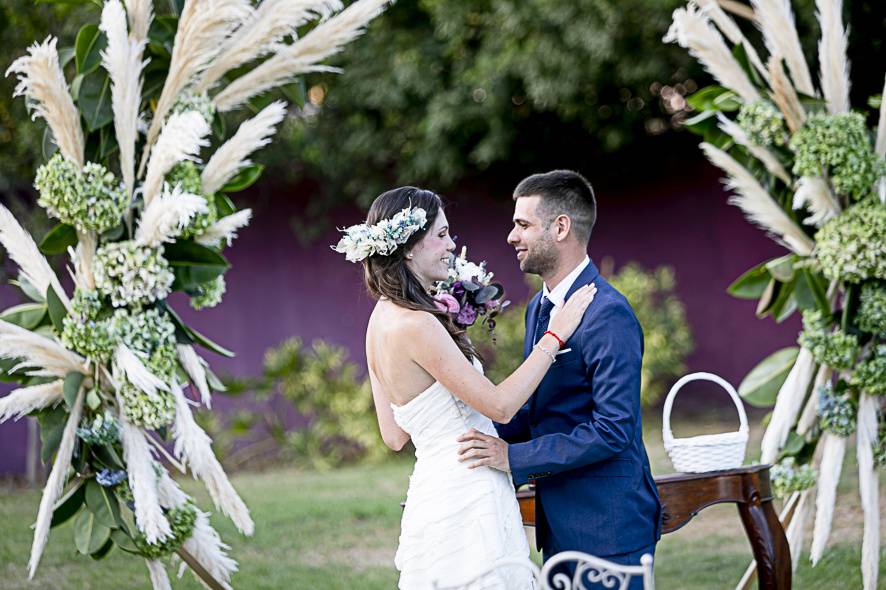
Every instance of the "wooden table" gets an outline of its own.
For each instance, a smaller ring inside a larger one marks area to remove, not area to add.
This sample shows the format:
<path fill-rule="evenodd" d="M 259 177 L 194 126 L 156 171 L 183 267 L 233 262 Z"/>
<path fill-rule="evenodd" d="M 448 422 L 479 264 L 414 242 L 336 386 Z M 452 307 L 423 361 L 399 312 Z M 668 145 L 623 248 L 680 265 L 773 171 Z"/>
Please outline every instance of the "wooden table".
<path fill-rule="evenodd" d="M 680 529 L 703 509 L 714 504 L 730 502 L 737 504 L 740 517 L 751 546 L 757 565 L 759 588 L 763 590 L 787 590 L 791 588 L 792 573 L 790 551 L 782 526 L 773 508 L 768 465 L 755 465 L 730 470 L 696 474 L 673 474 L 655 478 L 656 483 L 663 507 L 662 524 L 662 533 L 669 533 Z M 535 526 L 535 491 L 531 489 L 516 492 L 524 524 L 530 526 Z"/>

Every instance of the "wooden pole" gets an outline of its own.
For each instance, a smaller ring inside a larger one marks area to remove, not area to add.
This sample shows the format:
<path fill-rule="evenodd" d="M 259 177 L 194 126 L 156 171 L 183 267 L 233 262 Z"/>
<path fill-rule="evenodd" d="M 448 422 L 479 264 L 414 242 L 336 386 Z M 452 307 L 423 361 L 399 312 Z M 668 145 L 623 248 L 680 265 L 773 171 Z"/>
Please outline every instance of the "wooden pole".
<path fill-rule="evenodd" d="M 218 581 L 199 563 L 195 557 L 181 546 L 176 552 L 190 568 L 211 590 L 230 590 L 229 586 Z"/>

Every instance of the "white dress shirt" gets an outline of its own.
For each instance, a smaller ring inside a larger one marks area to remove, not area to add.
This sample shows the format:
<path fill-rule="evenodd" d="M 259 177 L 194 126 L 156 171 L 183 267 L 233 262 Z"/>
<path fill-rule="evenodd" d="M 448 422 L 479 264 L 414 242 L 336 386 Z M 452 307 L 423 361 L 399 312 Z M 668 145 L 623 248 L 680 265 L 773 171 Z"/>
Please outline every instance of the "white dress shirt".
<path fill-rule="evenodd" d="M 543 297 L 547 297 L 554 305 L 550 315 L 551 320 L 564 305 L 566 296 L 573 284 L 581 273 L 583 272 L 590 262 L 590 258 L 586 255 L 583 261 L 551 290 L 550 291 L 546 283 L 543 285 Z"/>

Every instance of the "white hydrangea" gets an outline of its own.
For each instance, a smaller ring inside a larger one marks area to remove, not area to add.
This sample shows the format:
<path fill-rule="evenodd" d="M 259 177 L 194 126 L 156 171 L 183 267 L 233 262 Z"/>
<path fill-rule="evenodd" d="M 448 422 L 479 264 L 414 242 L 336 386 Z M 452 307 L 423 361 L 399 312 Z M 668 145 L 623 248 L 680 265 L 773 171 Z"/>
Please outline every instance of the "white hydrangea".
<path fill-rule="evenodd" d="M 389 255 L 396 250 L 398 246 L 406 243 L 413 234 L 423 228 L 427 222 L 427 215 L 424 209 L 416 207 L 403 209 L 391 218 L 382 220 L 372 226 L 365 223 L 354 225 L 342 230 L 345 234 L 332 249 L 346 255 L 346 259 L 351 262 L 358 262 L 374 255 Z"/>
<path fill-rule="evenodd" d="M 110 297 L 113 307 L 137 306 L 163 299 L 169 294 L 174 277 L 168 263 L 163 256 L 163 246 L 153 248 L 139 245 L 130 240 L 106 244 L 97 249 L 94 268 L 96 290 Z"/>

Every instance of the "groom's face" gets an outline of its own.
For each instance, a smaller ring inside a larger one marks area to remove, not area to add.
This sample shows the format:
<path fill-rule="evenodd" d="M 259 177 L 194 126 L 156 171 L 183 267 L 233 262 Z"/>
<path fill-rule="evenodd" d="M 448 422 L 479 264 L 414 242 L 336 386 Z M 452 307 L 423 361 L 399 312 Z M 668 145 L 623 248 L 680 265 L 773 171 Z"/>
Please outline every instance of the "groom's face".
<path fill-rule="evenodd" d="M 540 216 L 538 210 L 542 198 L 538 196 L 519 197 L 515 202 L 515 212 L 513 218 L 514 226 L 508 237 L 508 241 L 515 249 L 521 270 L 526 273 L 545 275 L 555 268 L 558 255 L 553 234 L 551 230 L 552 224 Z"/>

